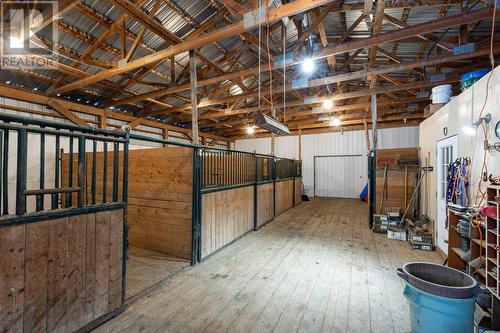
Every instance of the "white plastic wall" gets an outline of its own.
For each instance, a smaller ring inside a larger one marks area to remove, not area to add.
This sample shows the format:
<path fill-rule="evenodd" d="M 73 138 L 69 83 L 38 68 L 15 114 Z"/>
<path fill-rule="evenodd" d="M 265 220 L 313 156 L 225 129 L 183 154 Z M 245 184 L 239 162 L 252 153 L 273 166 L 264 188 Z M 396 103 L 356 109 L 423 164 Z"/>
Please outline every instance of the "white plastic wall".
<path fill-rule="evenodd" d="M 473 157 L 473 164 L 471 182 L 471 193 L 475 194 L 481 173 L 483 153 L 483 133 L 480 129 L 475 137 L 464 133 L 463 127 L 477 120 L 481 111 L 484 107 L 483 115 L 490 113 L 492 117 L 492 121 L 487 129 L 487 136 L 490 143 L 500 142 L 494 135 L 495 124 L 500 120 L 500 67 L 496 67 L 491 77 L 488 88 L 488 99 L 486 105 L 484 104 L 487 88 L 488 75 L 484 77 L 467 90 L 454 98 L 429 118 L 420 124 L 421 158 L 430 155 L 430 164 L 436 171 L 437 157 L 437 142 L 448 137 L 457 136 L 458 148 L 456 157 Z M 437 215 L 437 173 L 433 172 L 429 179 L 429 191 L 430 195 L 428 213 L 431 219 L 435 220 Z M 500 153 L 496 151 L 487 152 L 487 165 L 489 174 L 500 175 Z M 437 231 L 437 245 L 443 252 L 447 253 L 447 245 L 446 241 L 447 231 L 443 227 Z M 444 135 L 444 128 L 448 130 Z"/>

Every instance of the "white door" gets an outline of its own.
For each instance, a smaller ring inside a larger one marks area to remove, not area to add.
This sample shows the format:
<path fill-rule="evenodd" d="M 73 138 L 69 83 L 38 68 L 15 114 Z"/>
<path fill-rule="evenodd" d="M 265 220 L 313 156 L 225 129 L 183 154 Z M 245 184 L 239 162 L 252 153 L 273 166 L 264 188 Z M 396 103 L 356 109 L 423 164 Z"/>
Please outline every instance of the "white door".
<path fill-rule="evenodd" d="M 367 157 L 362 155 L 331 155 L 327 156 L 314 156 L 314 196 L 321 197 L 356 198 L 358 198 L 360 193 L 363 189 L 367 182 Z"/>
<path fill-rule="evenodd" d="M 447 177 L 449 165 L 457 159 L 457 135 L 437 142 L 437 194 L 437 221 L 436 236 L 437 246 L 441 249 L 446 252 L 447 248 L 448 232 L 445 226 L 447 216 L 446 203 L 446 199 Z"/>

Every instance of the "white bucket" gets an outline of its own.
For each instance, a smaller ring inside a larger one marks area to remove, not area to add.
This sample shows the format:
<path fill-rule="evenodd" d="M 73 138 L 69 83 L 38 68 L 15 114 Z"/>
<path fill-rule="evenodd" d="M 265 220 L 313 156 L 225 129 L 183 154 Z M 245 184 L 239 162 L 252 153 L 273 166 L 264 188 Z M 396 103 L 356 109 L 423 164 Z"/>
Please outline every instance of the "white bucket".
<path fill-rule="evenodd" d="M 437 86 L 432 89 L 432 93 L 431 97 L 433 105 L 434 104 L 440 104 L 440 103 L 444 104 L 449 102 L 450 101 L 451 93 L 452 93 L 451 88 L 452 88 L 451 84 L 447 84 L 443 85 Z"/>

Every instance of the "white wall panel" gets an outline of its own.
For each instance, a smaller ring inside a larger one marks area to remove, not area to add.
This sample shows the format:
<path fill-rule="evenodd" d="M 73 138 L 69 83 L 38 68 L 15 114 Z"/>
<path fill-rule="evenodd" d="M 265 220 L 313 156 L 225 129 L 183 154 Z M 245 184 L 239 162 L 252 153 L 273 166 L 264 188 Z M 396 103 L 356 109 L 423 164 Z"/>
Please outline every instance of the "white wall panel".
<path fill-rule="evenodd" d="M 364 157 L 367 153 L 365 135 L 364 131 L 337 132 L 328 133 L 304 135 L 302 137 L 303 182 L 308 195 L 313 196 L 314 176 L 314 169 L 313 162 L 314 156 L 323 155 L 353 155 L 362 154 Z M 402 127 L 400 128 L 379 129 L 378 134 L 379 149 L 395 148 L 414 147 L 418 146 L 418 127 Z M 257 138 L 251 139 L 239 140 L 235 142 L 235 149 L 240 150 L 265 154 L 271 154 L 271 138 Z M 294 158 L 298 159 L 298 136 L 285 136 L 276 138 L 276 156 L 281 157 Z M 368 169 L 364 168 L 363 174 L 358 176 L 362 176 L 365 184 L 366 182 Z"/>
<path fill-rule="evenodd" d="M 366 183 L 367 158 L 363 155 L 333 155 L 329 156 L 316 156 L 314 166 L 315 170 L 314 174 L 315 178 L 315 182 L 314 195 L 320 197 L 358 198 L 359 192 L 359 188 L 363 188 Z"/>
<path fill-rule="evenodd" d="M 500 118 L 500 67 L 496 67 L 491 76 L 486 75 L 468 89 L 459 95 L 452 98 L 450 102 L 445 105 L 430 117 L 420 124 L 420 135 L 421 159 L 430 156 L 430 165 L 437 169 L 437 145 L 439 141 L 456 135 L 458 142 L 457 157 L 473 157 L 470 186 L 470 192 L 474 199 L 482 172 L 483 156 L 484 152 L 482 142 L 484 133 L 481 126 L 476 136 L 466 135 L 462 129 L 478 119 L 482 111 L 484 115 L 491 112 L 492 122 L 487 130 L 487 136 L 490 143 L 499 142 L 494 133 L 494 125 Z M 435 222 L 438 218 L 437 184 L 437 171 L 430 174 L 428 191 L 431 195 L 429 197 L 428 207 L 426 210 L 423 200 L 421 208 Z M 444 228 L 444 221 L 436 222 L 435 235 L 436 244 L 443 252 L 447 253 L 448 230 Z M 490 151 L 487 155 L 486 163 L 489 174 L 500 175 L 500 153 L 496 151 Z M 447 135 L 442 131 L 447 127 Z M 485 183 L 483 181 L 482 186 L 483 192 Z M 488 97 L 485 104 L 486 93 Z"/>

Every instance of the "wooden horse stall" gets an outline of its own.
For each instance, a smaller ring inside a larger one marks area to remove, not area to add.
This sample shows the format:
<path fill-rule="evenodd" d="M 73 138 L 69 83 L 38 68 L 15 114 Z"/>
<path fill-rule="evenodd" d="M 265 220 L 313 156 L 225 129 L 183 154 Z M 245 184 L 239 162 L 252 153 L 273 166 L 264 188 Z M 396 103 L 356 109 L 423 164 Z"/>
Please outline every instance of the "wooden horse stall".
<path fill-rule="evenodd" d="M 167 147 L 128 150 L 128 193 L 127 216 L 128 223 L 127 278 L 126 296 L 129 298 L 141 294 L 170 276 L 191 264 L 192 254 L 192 215 L 193 171 L 193 148 L 169 146 Z M 97 185 L 97 197 L 105 196 L 109 200 L 113 195 L 113 188 L 102 186 L 103 178 L 114 176 L 114 159 L 123 161 L 123 151 L 116 152 L 107 147 L 97 146 L 97 151 L 87 152 L 86 178 L 91 182 L 95 181 Z M 65 152 L 62 157 L 63 166 L 69 162 L 70 154 Z M 98 170 L 96 180 L 92 180 L 92 173 L 94 168 Z M 87 191 L 87 200 L 91 201 L 92 192 Z M 122 178 L 118 177 L 118 183 L 122 183 Z M 62 178 L 68 180 L 69 175 Z M 118 169 L 118 176 L 122 173 Z"/>
<path fill-rule="evenodd" d="M 85 202 L 85 147 L 95 141 L 114 144 L 126 150 L 126 141 L 121 134 L 109 131 L 93 130 L 62 123 L 51 122 L 1 114 L 0 119 L 0 182 L 0 296 L 0 332 L 87 331 L 122 311 L 124 306 L 125 220 L 126 183 L 119 184 L 112 178 L 108 179 L 110 186 L 121 194 L 107 201 Z M 68 186 L 61 183 L 62 175 L 70 172 L 59 165 L 60 148 L 71 149 L 75 157 L 75 182 Z M 117 166 L 123 171 L 123 159 Z M 74 193 L 73 197 L 64 193 Z"/>
<path fill-rule="evenodd" d="M 256 187 L 255 176 L 256 165 L 254 154 L 227 150 L 204 148 L 202 152 L 202 170 L 201 239 L 200 256 L 202 260 L 254 229 L 255 222 L 254 201 Z"/>
<path fill-rule="evenodd" d="M 275 214 L 278 215 L 295 206 L 297 178 L 301 176 L 299 165 L 302 165 L 296 161 L 287 159 L 278 159 L 276 162 L 276 172 L 275 195 L 275 201 L 276 207 Z"/>
<path fill-rule="evenodd" d="M 284 180 L 280 180 L 276 181 L 276 187 L 275 191 L 276 199 L 275 197 L 276 207 L 276 215 L 279 215 L 294 206 L 294 179 L 286 179 Z"/>
<path fill-rule="evenodd" d="M 301 177 L 293 179 L 295 180 L 294 189 L 294 207 L 302 202 L 302 179 Z"/>
<path fill-rule="evenodd" d="M 294 189 L 301 176 L 301 162 L 287 159 L 277 159 L 273 156 L 261 155 L 238 151 L 215 149 L 204 147 L 202 151 L 201 178 L 201 243 L 199 257 L 201 261 L 252 230 L 256 230 L 272 220 L 280 213 L 300 202 L 295 200 L 298 193 Z"/>
<path fill-rule="evenodd" d="M 275 192 L 274 175 L 274 158 L 267 156 L 257 155 L 257 162 L 257 216 L 256 227 L 257 229 L 261 227 L 274 219 L 275 213 L 274 209 L 275 205 L 275 201 L 274 196 Z"/>

